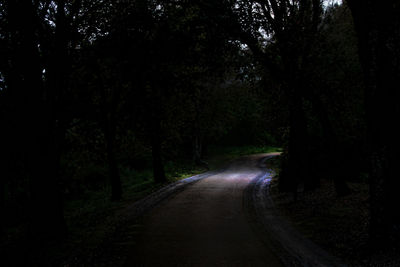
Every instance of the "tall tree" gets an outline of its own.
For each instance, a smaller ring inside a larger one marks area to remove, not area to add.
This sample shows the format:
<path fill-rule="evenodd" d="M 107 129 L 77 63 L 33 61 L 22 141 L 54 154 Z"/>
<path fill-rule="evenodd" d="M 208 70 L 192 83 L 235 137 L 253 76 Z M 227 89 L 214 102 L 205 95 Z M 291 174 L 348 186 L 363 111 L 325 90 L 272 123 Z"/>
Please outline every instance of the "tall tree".
<path fill-rule="evenodd" d="M 9 89 L 13 91 L 13 97 L 19 98 L 15 109 L 18 115 L 13 118 L 20 121 L 20 127 L 16 130 L 22 132 L 17 135 L 22 138 L 23 148 L 30 184 L 31 208 L 30 207 L 31 234 L 38 239 L 64 237 L 66 229 L 63 217 L 62 202 L 57 177 L 57 152 L 56 121 L 54 115 L 54 93 L 55 87 L 49 88 L 44 84 L 38 39 L 40 24 L 35 4 L 28 1 L 12 1 L 7 4 L 7 14 L 10 27 L 10 32 L 12 47 L 12 57 L 11 61 L 13 74 L 8 79 Z M 60 13 L 63 6 L 62 0 L 59 3 Z M 59 12 L 57 21 L 62 20 Z M 21 16 L 27 19 L 22 21 Z"/>
<path fill-rule="evenodd" d="M 121 101 L 120 96 L 121 79 L 119 75 L 112 70 L 110 65 L 104 70 L 99 70 L 97 77 L 97 87 L 96 89 L 100 91 L 101 101 L 101 114 L 100 118 L 104 134 L 106 150 L 106 154 L 108 165 L 109 177 L 111 188 L 111 200 L 116 201 L 121 200 L 122 196 L 122 188 L 121 181 L 117 159 L 117 151 L 116 142 L 118 121 L 117 117 L 118 107 Z M 109 76 L 105 79 L 100 76 Z"/>
<path fill-rule="evenodd" d="M 131 123 L 138 124 L 143 123 L 152 149 L 153 174 L 155 182 L 165 182 L 166 178 L 163 165 L 162 148 L 162 128 L 161 130 L 163 107 L 163 97 L 164 91 L 168 89 L 168 84 L 165 58 L 171 56 L 165 53 L 170 44 L 168 42 L 168 28 L 165 27 L 166 16 L 162 15 L 161 4 L 157 7 L 157 1 L 139 0 L 141 1 L 124 2 L 116 3 L 110 22 L 112 26 L 109 30 L 110 34 L 106 35 L 104 39 L 108 42 L 108 46 L 111 51 L 109 55 L 118 59 L 115 65 L 118 69 L 120 73 L 119 78 L 122 81 L 114 83 L 114 88 L 109 89 L 113 91 L 122 86 L 115 84 L 122 83 L 132 92 L 128 93 L 127 100 L 132 107 L 131 110 L 135 114 L 138 110 L 141 114 L 143 118 L 133 118 L 136 116 L 131 116 L 131 120 L 138 120 Z"/>
<path fill-rule="evenodd" d="M 236 1 L 232 8 L 239 24 L 236 29 L 240 29 L 236 34 L 237 38 L 247 45 L 253 53 L 255 59 L 265 66 L 276 80 L 281 83 L 289 103 L 289 123 L 290 127 L 287 150 L 287 164 L 280 180 L 280 186 L 282 190 L 291 191 L 296 195 L 298 183 L 304 181 L 306 187 L 311 188 L 316 186 L 317 181 L 311 179 L 309 172 L 309 160 L 307 124 L 304 103 L 312 100 L 308 83 L 309 75 L 306 70 L 310 67 L 313 47 L 318 39 L 322 14 L 323 15 L 322 2 L 318 0 L 297 1 L 271 0 L 269 1 Z"/>
<path fill-rule="evenodd" d="M 399 117 L 400 113 L 399 105 L 400 67 L 400 3 L 396 0 L 382 2 L 374 1 L 347 0 L 353 16 L 359 43 L 359 54 L 364 73 L 368 142 L 369 146 L 370 162 L 369 180 L 370 186 L 370 213 L 371 217 L 370 228 L 371 238 L 379 245 L 400 241 L 400 213 L 394 208 L 400 200 L 400 195 L 397 191 L 400 184 L 397 172 L 399 161 L 398 152 L 400 148 L 400 131 L 393 119 Z"/>
<path fill-rule="evenodd" d="M 75 41 L 76 53 L 76 61 L 74 66 L 78 71 L 81 67 L 85 74 L 79 82 L 87 89 L 77 93 L 83 98 L 87 98 L 90 103 L 84 103 L 81 112 L 77 117 L 89 117 L 95 121 L 99 126 L 104 136 L 105 156 L 108 167 L 108 176 L 111 189 L 111 200 L 116 201 L 122 199 L 122 187 L 119 169 L 117 138 L 117 134 L 119 119 L 119 108 L 124 101 L 121 96 L 124 87 L 125 63 L 125 58 L 124 50 L 121 50 L 121 43 L 123 40 L 118 39 L 115 44 L 110 36 L 114 37 L 114 32 L 124 28 L 120 23 L 124 13 L 123 7 L 128 3 L 116 3 L 112 1 L 107 1 L 99 0 L 97 1 L 79 1 L 75 9 L 71 6 L 71 10 L 78 10 L 76 14 L 77 18 L 71 22 L 74 28 Z"/>

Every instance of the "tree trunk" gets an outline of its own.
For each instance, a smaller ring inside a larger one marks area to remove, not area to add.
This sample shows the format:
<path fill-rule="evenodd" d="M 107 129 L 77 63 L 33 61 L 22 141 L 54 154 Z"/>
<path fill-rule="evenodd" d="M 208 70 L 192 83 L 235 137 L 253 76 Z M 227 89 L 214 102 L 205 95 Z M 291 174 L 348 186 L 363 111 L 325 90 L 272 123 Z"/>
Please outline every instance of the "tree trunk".
<path fill-rule="evenodd" d="M 306 182 L 308 173 L 308 153 L 307 144 L 308 144 L 306 119 L 303 106 L 302 88 L 293 80 L 289 85 L 287 92 L 289 92 L 290 102 L 290 128 L 287 152 L 288 152 L 287 159 L 286 171 L 284 171 L 284 175 L 280 178 L 280 185 L 279 183 L 280 190 L 293 193 L 295 201 L 297 197 L 298 186 L 300 182 Z"/>
<path fill-rule="evenodd" d="M 122 199 L 122 186 L 120 174 L 118 166 L 116 146 L 117 128 L 117 111 L 120 98 L 120 89 L 119 84 L 109 87 L 107 87 L 108 81 L 99 77 L 97 80 L 97 86 L 99 90 L 101 98 L 101 104 L 100 109 L 101 113 L 101 117 L 99 122 L 102 128 L 105 139 L 106 155 L 108 166 L 108 176 L 111 188 L 111 195 L 110 197 L 111 201 L 118 201 Z M 95 64 L 95 71 L 101 73 L 99 66 Z"/>
<path fill-rule="evenodd" d="M 105 139 L 106 143 L 107 157 L 109 169 L 109 176 L 111 187 L 111 201 L 117 201 L 121 200 L 122 196 L 122 189 L 120 176 L 117 162 L 116 157 L 115 147 L 116 133 L 116 126 L 114 113 L 115 112 L 111 111 L 110 117 L 106 118 L 105 125 Z"/>
<path fill-rule="evenodd" d="M 165 173 L 162 156 L 162 138 L 161 140 L 162 132 L 161 125 L 162 103 L 162 85 L 155 81 L 151 81 L 147 86 L 150 94 L 147 95 L 148 99 L 147 100 L 149 104 L 150 110 L 148 111 L 149 115 L 148 129 L 150 136 L 151 140 L 152 154 L 153 171 L 154 181 L 157 183 L 163 183 L 167 182 L 167 179 Z"/>
<path fill-rule="evenodd" d="M 201 112 L 200 103 L 201 92 L 200 89 L 197 89 L 193 98 L 195 109 L 195 115 L 193 125 L 193 162 L 198 166 L 202 166 L 206 168 L 207 169 L 209 169 L 208 163 L 203 160 L 202 159 L 203 153 L 203 149 L 202 134 L 200 126 L 200 116 Z"/>
<path fill-rule="evenodd" d="M 202 151 L 202 147 L 198 131 L 196 129 L 193 138 L 193 160 L 196 165 L 201 165 L 202 162 L 201 157 Z"/>
<path fill-rule="evenodd" d="M 370 169 L 369 173 L 370 191 L 370 234 L 374 245 L 389 245 L 400 240 L 400 214 L 397 210 L 397 206 L 400 201 L 400 195 L 398 191 L 400 184 L 398 177 L 398 168 L 400 161 L 398 155 L 400 148 L 400 131 L 397 124 L 393 119 L 400 117 L 400 106 L 398 102 L 400 95 L 398 88 L 400 87 L 400 31 L 400 19 L 398 15 L 400 11 L 400 7 L 397 1 L 390 1 L 382 2 L 370 1 L 348 0 L 349 6 L 352 12 L 359 41 L 359 49 L 360 59 L 364 72 L 368 140 L 370 157 Z"/>
<path fill-rule="evenodd" d="M 8 171 L 6 170 L 7 166 L 5 166 L 5 158 L 2 156 L 4 156 L 3 151 L 1 151 L 0 160 L 0 173 L 1 171 L 3 177 L 0 178 L 0 214 L 5 214 L 5 180 L 7 175 L 9 175 Z M 0 220 L 0 242 L 3 240 L 4 236 L 4 219 Z M 3 136 L 0 137 L 1 138 L 3 138 Z"/>
<path fill-rule="evenodd" d="M 10 179 L 11 174 L 9 170 L 10 166 L 11 166 L 9 160 L 11 155 L 10 147 L 10 143 L 14 142 L 9 133 L 11 129 L 11 125 L 9 125 L 8 121 L 5 116 L 12 114 L 6 114 L 5 102 L 11 99 L 6 98 L 4 92 L 0 92 L 0 121 L 3 128 L 0 132 L 0 175 L 0 214 L 5 214 L 5 188 L 6 180 Z M 4 218 L 0 222 L 0 243 L 4 237 Z"/>
<path fill-rule="evenodd" d="M 32 222 L 30 230 L 32 237 L 45 240 L 50 239 L 62 239 L 66 234 L 66 226 L 63 215 L 63 209 L 61 193 L 57 179 L 57 164 L 55 156 L 54 145 L 50 144 L 46 145 L 42 143 L 48 142 L 48 140 L 37 138 L 35 141 L 40 140 L 41 145 L 36 145 L 30 146 L 30 149 L 37 152 L 29 155 L 29 159 L 31 202 L 31 222 Z"/>
<path fill-rule="evenodd" d="M 107 88 L 105 88 L 104 83 L 100 78 L 98 81 L 98 86 L 100 90 L 102 101 L 102 108 L 101 106 L 102 114 L 102 120 L 101 122 L 104 134 L 105 140 L 106 150 L 106 154 L 108 166 L 109 178 L 111 189 L 111 201 L 117 201 L 121 200 L 122 196 L 122 188 L 121 181 L 116 154 L 116 150 L 115 146 L 116 138 L 117 121 L 116 120 L 117 98 L 118 93 L 116 87 L 110 89 L 111 93 L 107 94 Z"/>
<path fill-rule="evenodd" d="M 310 97 L 314 109 L 322 128 L 323 135 L 324 139 L 324 147 L 328 154 L 327 157 L 329 161 L 327 164 L 332 167 L 329 170 L 330 174 L 333 175 L 333 179 L 336 193 L 339 196 L 344 196 L 350 193 L 350 190 L 345 180 L 344 174 L 346 171 L 343 167 L 339 144 L 337 136 L 333 128 L 327 112 L 319 96 L 318 96 L 312 92 Z"/>
<path fill-rule="evenodd" d="M 18 110 L 21 114 L 22 121 L 23 140 L 30 186 L 30 235 L 39 240 L 43 240 L 63 238 L 66 233 L 66 227 L 63 215 L 62 200 L 58 182 L 56 149 L 55 126 L 51 100 L 45 98 L 45 90 L 42 78 L 42 71 L 40 65 L 38 46 L 35 37 L 36 27 L 36 17 L 32 2 L 26 1 L 12 1 L 8 6 L 9 22 L 20 35 L 14 35 L 19 40 L 13 40 L 19 45 L 15 49 L 15 54 L 13 60 L 21 79 L 19 86 L 12 88 L 14 97 L 18 98 Z M 22 22 L 21 17 L 26 18 Z"/>
<path fill-rule="evenodd" d="M 165 174 L 162 158 L 162 151 L 160 133 L 161 128 L 160 125 L 160 121 L 157 117 L 159 116 L 153 116 L 152 125 L 151 139 L 152 151 L 153 169 L 154 181 L 157 183 L 163 183 L 167 181 Z"/>

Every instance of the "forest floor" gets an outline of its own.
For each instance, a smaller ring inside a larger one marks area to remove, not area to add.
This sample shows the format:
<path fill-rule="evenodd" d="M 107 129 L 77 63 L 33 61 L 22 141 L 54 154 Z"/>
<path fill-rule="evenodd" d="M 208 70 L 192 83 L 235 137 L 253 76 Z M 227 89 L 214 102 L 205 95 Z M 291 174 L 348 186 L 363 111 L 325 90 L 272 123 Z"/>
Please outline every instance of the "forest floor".
<path fill-rule="evenodd" d="M 351 192 L 348 196 L 337 197 L 332 180 L 322 179 L 320 187 L 313 192 L 304 192 L 299 194 L 297 202 L 293 201 L 293 196 L 289 193 L 280 193 L 278 189 L 278 180 L 273 178 L 270 189 L 270 192 L 274 203 L 282 215 L 298 230 L 308 238 L 329 252 L 342 260 L 349 266 L 400 266 L 400 254 L 397 248 L 380 250 L 368 243 L 369 212 L 368 185 L 364 182 L 348 182 Z M 275 158 L 266 164 L 278 171 L 279 158 Z"/>

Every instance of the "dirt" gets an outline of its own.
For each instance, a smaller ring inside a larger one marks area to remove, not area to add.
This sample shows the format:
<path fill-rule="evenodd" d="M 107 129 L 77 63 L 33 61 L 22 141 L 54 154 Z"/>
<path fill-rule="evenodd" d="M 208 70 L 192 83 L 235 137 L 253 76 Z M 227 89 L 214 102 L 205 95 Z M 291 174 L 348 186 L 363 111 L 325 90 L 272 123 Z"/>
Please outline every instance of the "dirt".
<path fill-rule="evenodd" d="M 222 172 L 214 175 L 190 185 L 183 191 L 174 195 L 154 208 L 133 225 L 130 226 L 126 234 L 130 236 L 129 255 L 124 266 L 283 266 L 278 258 L 251 227 L 243 203 L 243 193 L 245 189 L 254 178 L 263 171 L 256 165 L 266 154 L 247 157 L 233 163 Z"/>

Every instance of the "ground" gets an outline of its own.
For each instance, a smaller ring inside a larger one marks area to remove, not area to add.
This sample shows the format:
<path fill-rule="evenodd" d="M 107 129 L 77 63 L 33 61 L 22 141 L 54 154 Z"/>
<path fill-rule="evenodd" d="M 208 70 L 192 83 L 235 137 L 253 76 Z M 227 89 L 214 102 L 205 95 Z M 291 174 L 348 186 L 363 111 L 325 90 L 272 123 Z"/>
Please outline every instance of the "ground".
<path fill-rule="evenodd" d="M 335 192 L 334 184 L 331 179 L 321 179 L 321 186 L 314 191 L 310 192 L 301 192 L 298 197 L 298 201 L 294 201 L 292 193 L 281 193 L 278 189 L 278 179 L 273 179 L 270 189 L 270 194 L 275 206 L 286 220 L 305 236 L 332 254 L 339 258 L 349 266 L 400 266 L 399 250 L 395 248 L 386 248 L 381 250 L 369 242 L 368 234 L 369 220 L 369 199 L 368 184 L 362 181 L 347 182 L 352 192 L 345 196 L 338 197 Z M 277 167 L 272 160 L 270 167 Z"/>
<path fill-rule="evenodd" d="M 282 266 L 280 260 L 263 242 L 249 224 L 243 203 L 243 192 L 252 180 L 262 172 L 257 166 L 257 155 L 236 162 L 223 171 L 189 186 L 183 191 L 175 195 L 152 210 L 147 214 L 136 224 L 131 227 L 128 235 L 135 241 L 129 249 L 129 256 L 124 266 L 254 266 Z"/>

